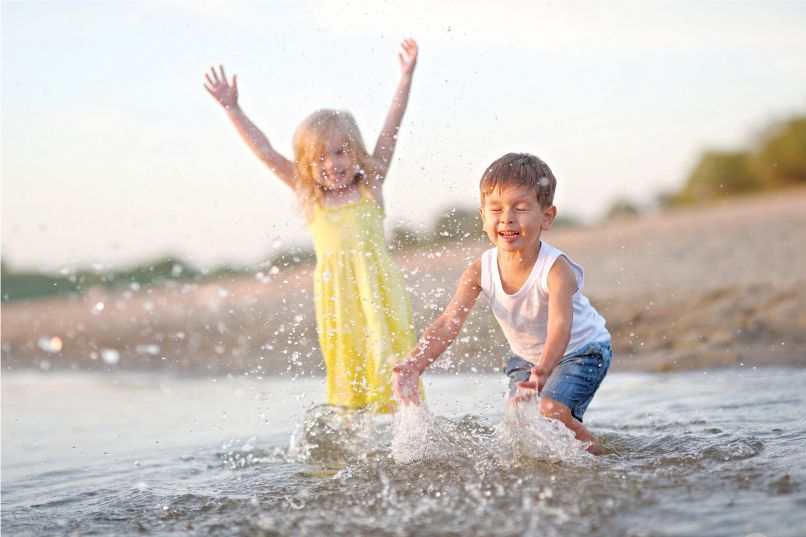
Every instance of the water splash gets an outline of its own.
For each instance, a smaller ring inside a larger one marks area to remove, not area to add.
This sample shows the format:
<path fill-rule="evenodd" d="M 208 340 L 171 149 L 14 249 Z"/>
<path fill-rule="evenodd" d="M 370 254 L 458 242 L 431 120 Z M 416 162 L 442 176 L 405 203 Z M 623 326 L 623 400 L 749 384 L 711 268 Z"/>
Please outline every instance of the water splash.
<path fill-rule="evenodd" d="M 490 460 L 492 456 L 490 443 L 483 433 L 483 429 L 474 423 L 472 419 L 465 419 L 460 422 L 434 415 L 425 404 L 418 406 L 406 405 L 400 407 L 395 415 L 392 427 L 391 453 L 395 461 L 400 464 L 407 464 L 417 461 L 466 459 L 483 461 Z"/>
<path fill-rule="evenodd" d="M 572 432 L 559 421 L 546 418 L 540 411 L 537 402 L 533 400 L 508 406 L 502 421 L 491 431 L 477 430 L 478 426 L 467 429 L 466 419 L 458 422 L 433 414 L 424 403 L 419 406 L 402 406 L 395 415 L 392 427 L 391 453 L 397 463 L 406 464 L 418 461 L 468 459 L 509 464 L 525 459 L 536 459 L 554 462 L 569 462 L 573 464 L 584 464 L 594 459 L 587 451 L 588 443 L 577 440 Z"/>
<path fill-rule="evenodd" d="M 372 412 L 362 409 L 354 409 L 331 405 L 319 405 L 308 410 L 302 423 L 297 426 L 290 439 L 288 453 L 289 458 L 302 462 L 328 468 L 341 468 L 349 464 L 366 460 L 372 455 L 382 450 L 381 432 L 377 429 Z"/>
<path fill-rule="evenodd" d="M 502 421 L 496 428 L 496 436 L 502 458 L 512 460 L 527 458 L 540 459 L 558 462 L 585 463 L 594 459 L 586 450 L 589 444 L 576 439 L 572 431 L 563 425 L 560 421 L 547 418 L 541 413 L 537 398 L 508 405 Z"/>

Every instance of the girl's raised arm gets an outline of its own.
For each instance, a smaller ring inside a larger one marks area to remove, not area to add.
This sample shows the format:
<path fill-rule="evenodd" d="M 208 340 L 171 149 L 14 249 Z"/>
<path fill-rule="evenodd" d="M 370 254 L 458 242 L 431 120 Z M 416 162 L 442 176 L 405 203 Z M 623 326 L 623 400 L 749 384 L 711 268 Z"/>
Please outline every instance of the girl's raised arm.
<path fill-rule="evenodd" d="M 204 87 L 226 111 L 230 119 L 247 145 L 270 169 L 279 178 L 291 188 L 295 187 L 294 165 L 272 147 L 264 133 L 248 118 L 238 104 L 237 76 L 233 74 L 231 86 L 228 82 L 224 72 L 223 66 L 219 66 L 219 73 L 212 66 L 209 74 L 204 74 L 207 81 Z"/>
<path fill-rule="evenodd" d="M 413 73 L 416 64 L 418 51 L 416 42 L 411 39 L 405 39 L 401 45 L 401 51 L 398 55 L 401 69 L 401 79 L 394 96 L 383 127 L 378 139 L 373 153 L 373 157 L 377 165 L 377 180 L 383 181 L 389 168 L 397 140 L 397 136 L 401 122 L 407 106 Z"/>

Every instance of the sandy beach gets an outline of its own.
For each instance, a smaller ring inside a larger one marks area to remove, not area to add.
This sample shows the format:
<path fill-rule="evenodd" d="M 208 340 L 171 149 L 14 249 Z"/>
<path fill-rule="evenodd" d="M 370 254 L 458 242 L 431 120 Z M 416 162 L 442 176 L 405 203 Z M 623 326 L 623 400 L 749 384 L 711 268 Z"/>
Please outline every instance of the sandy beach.
<path fill-rule="evenodd" d="M 563 250 L 586 269 L 586 294 L 606 319 L 614 341 L 614 369 L 660 371 L 735 366 L 806 365 L 806 293 L 804 287 L 806 212 L 806 190 L 795 190 L 610 222 L 593 227 L 552 229 L 543 238 Z M 23 368 L 124 369 L 156 369 L 177 372 L 251 374 L 314 374 L 322 370 L 316 335 L 311 292 L 311 265 L 202 284 L 174 282 L 158 287 L 110 291 L 95 287 L 80 297 L 8 302 L 2 305 L 2 369 Z M 470 260 L 489 246 L 484 240 L 395 253 L 411 294 L 418 332 L 440 312 L 454 290 L 456 279 Z M 496 371 L 506 350 L 500 331 L 481 298 L 457 342 L 437 365 L 448 371 Z"/>

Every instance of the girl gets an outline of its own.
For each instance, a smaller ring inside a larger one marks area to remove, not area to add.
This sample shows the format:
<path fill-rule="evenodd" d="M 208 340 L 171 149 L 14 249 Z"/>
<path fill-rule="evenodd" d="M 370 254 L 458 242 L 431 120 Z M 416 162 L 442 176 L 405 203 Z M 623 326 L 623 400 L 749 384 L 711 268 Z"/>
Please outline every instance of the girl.
<path fill-rule="evenodd" d="M 392 409 L 391 367 L 410 352 L 416 343 L 411 309 L 400 272 L 389 256 L 383 229 L 384 208 L 382 186 L 392 158 L 401 121 L 405 111 L 417 57 L 417 45 L 412 39 L 403 40 L 399 57 L 402 76 L 373 153 L 368 154 L 352 114 L 342 111 L 320 110 L 309 116 L 296 131 L 293 142 L 296 160 L 289 161 L 272 147 L 267 138 L 247 117 L 238 104 L 237 76 L 228 82 L 222 65 L 206 74 L 205 88 L 222 105 L 244 141 L 277 177 L 296 192 L 313 238 L 317 261 L 314 276 L 314 292 L 319 340 L 327 371 L 327 404 L 387 412 Z"/>

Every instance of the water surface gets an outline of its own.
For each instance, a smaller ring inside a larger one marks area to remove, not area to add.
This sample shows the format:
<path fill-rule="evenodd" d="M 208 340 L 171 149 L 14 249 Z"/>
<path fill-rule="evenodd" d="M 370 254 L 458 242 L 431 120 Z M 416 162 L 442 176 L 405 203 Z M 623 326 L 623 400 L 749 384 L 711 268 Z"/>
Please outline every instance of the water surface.
<path fill-rule="evenodd" d="M 428 447 L 403 464 L 394 459 L 392 419 L 347 414 L 320 407 L 325 387 L 320 378 L 189 377 L 128 373 L 11 372 L 2 377 L 2 531 L 10 535 L 551 535 L 740 535 L 793 536 L 806 534 L 806 419 L 804 415 L 806 372 L 798 369 L 726 370 L 693 373 L 609 375 L 586 415 L 586 423 L 602 438 L 607 454 L 594 459 L 573 451 L 532 446 L 513 454 L 495 430 L 505 417 L 504 379 L 497 375 L 428 376 L 428 406 L 434 417 L 424 441 Z"/>

